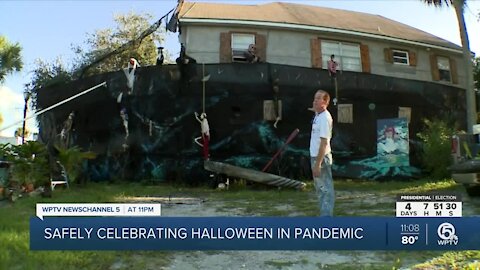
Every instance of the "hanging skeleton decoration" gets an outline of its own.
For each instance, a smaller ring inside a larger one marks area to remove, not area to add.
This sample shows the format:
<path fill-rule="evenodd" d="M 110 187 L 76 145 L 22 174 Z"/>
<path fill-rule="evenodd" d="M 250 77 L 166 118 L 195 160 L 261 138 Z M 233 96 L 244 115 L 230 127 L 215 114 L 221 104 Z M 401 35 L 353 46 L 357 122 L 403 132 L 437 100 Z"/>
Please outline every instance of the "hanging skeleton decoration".
<path fill-rule="evenodd" d="M 125 107 L 120 110 L 120 114 L 122 121 L 123 125 L 125 129 L 125 143 L 122 145 L 125 151 L 128 146 L 127 143 L 127 139 L 129 135 L 128 122 L 128 115 Z"/>
<path fill-rule="evenodd" d="M 140 65 L 136 59 L 134 58 L 130 58 L 128 65 L 128 67 L 124 69 L 124 72 L 126 76 L 127 80 L 127 86 L 129 90 L 129 94 L 131 94 L 133 90 L 135 78 L 135 74 L 137 67 L 140 67 Z"/>
<path fill-rule="evenodd" d="M 163 65 L 164 62 L 163 47 L 158 47 L 158 54 L 156 62 L 157 67 L 159 65 Z"/>
<path fill-rule="evenodd" d="M 72 129 L 75 113 L 72 111 L 69 115 L 67 119 L 64 121 L 62 131 L 61 129 L 60 136 L 61 140 L 64 147 L 67 148 L 68 148 L 70 141 L 70 132 Z"/>
<path fill-rule="evenodd" d="M 210 139 L 209 126 L 206 113 L 202 113 L 199 118 L 199 116 L 197 112 L 195 112 L 195 116 L 196 120 L 200 123 L 201 127 L 202 136 L 194 139 L 195 143 L 196 143 L 200 146 L 203 147 L 203 155 L 205 160 L 209 160 L 209 141 Z M 199 142 L 200 139 L 202 139 L 202 143 Z"/>
<path fill-rule="evenodd" d="M 276 121 L 275 119 L 274 127 L 277 128 L 277 125 L 280 120 L 281 120 L 280 113 L 279 98 L 278 100 L 279 90 L 279 84 L 278 86 L 279 80 L 280 79 L 276 78 L 273 83 L 273 88 L 272 86 L 274 101 L 274 110 Z"/>

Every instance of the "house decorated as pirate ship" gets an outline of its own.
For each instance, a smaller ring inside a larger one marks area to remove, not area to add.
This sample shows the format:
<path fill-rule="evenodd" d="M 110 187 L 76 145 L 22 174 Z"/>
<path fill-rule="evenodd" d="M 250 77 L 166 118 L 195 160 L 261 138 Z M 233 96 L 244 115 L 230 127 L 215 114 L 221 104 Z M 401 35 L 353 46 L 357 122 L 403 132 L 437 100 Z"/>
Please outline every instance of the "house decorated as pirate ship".
<path fill-rule="evenodd" d="M 425 32 L 378 15 L 289 3 L 274 3 L 255 5 L 239 5 L 180 1 L 168 25 L 171 30 L 177 31 L 186 54 L 197 63 L 156 66 L 143 66 L 135 69 L 133 89 L 118 100 L 129 80 L 122 71 L 100 75 L 43 90 L 38 97 L 39 106 L 45 108 L 101 82 L 106 82 L 106 88 L 97 90 L 42 115 L 40 121 L 40 138 L 45 141 L 52 140 L 61 124 L 71 111 L 76 111 L 74 144 L 98 153 L 98 158 L 89 164 L 89 176 L 97 180 L 115 177 L 134 179 L 183 179 L 196 182 L 209 174 L 203 169 L 202 149 L 193 140 L 200 135 L 200 127 L 194 116 L 195 111 L 207 113 L 210 129 L 210 158 L 246 168 L 261 169 L 295 128 L 301 130 L 269 170 L 274 173 L 297 178 L 310 178 L 308 150 L 312 97 L 317 89 L 327 90 L 335 101 L 328 106 L 334 119 L 334 132 L 332 142 L 335 164 L 332 170 L 337 177 L 379 178 L 384 177 L 411 177 L 417 173 L 419 148 L 416 134 L 422 130 L 422 119 L 438 116 L 440 112 L 450 113 L 462 128 L 466 126 L 465 107 L 466 69 L 460 65 L 463 53 L 459 46 Z M 339 65 L 336 78 L 329 76 L 326 64 L 332 54 Z M 253 43 L 261 62 L 247 64 L 246 53 Z"/>

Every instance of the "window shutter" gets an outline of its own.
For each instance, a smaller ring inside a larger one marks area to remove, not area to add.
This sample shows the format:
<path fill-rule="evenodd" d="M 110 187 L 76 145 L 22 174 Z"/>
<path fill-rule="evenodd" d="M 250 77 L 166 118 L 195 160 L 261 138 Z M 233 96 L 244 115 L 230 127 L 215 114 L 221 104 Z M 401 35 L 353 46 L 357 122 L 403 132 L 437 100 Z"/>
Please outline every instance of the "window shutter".
<path fill-rule="evenodd" d="M 362 44 L 360 45 L 361 61 L 362 67 L 362 71 L 366 73 L 370 73 L 371 72 L 370 67 L 370 63 L 369 50 L 368 45 Z"/>
<path fill-rule="evenodd" d="M 322 66 L 322 61 L 321 52 L 320 41 L 318 38 L 314 38 L 312 39 L 311 40 L 311 61 L 312 67 L 317 68 L 321 68 Z"/>
<path fill-rule="evenodd" d="M 391 49 L 390 48 L 386 48 L 385 47 L 384 52 L 385 61 L 389 63 L 393 63 L 393 53 Z"/>
<path fill-rule="evenodd" d="M 436 55 L 434 54 L 430 54 L 430 60 L 431 68 L 432 78 L 434 81 L 438 81 L 440 80 L 440 76 L 438 68 L 437 59 Z"/>
<path fill-rule="evenodd" d="M 266 41 L 266 37 L 265 35 L 257 34 L 255 36 L 255 40 L 257 51 L 258 56 L 260 57 L 260 61 L 262 62 L 266 62 L 266 48 L 267 50 Z"/>
<path fill-rule="evenodd" d="M 410 66 L 417 66 L 417 62 L 416 53 L 412 51 L 410 51 L 408 52 L 409 58 L 409 62 Z"/>
<path fill-rule="evenodd" d="M 456 62 L 454 59 L 450 58 L 449 59 L 450 69 L 452 81 L 453 84 L 458 84 L 458 75 L 457 71 Z"/>
<path fill-rule="evenodd" d="M 231 63 L 232 61 L 231 39 L 231 34 L 227 32 L 223 32 L 225 33 L 220 33 L 220 47 L 219 51 L 220 57 L 220 63 Z"/>

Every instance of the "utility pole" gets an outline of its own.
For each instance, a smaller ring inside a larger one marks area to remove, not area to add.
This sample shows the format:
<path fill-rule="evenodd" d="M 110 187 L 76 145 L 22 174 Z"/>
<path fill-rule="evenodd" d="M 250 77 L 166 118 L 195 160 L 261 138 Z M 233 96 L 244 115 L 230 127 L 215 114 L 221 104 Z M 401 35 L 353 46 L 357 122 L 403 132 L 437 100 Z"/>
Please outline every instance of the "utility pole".
<path fill-rule="evenodd" d="M 25 137 L 26 121 L 26 117 L 28 106 L 28 102 L 30 98 L 30 92 L 26 91 L 24 93 L 24 98 L 25 102 L 24 107 L 23 121 L 22 130 L 22 143 L 23 145 L 25 141 Z"/>

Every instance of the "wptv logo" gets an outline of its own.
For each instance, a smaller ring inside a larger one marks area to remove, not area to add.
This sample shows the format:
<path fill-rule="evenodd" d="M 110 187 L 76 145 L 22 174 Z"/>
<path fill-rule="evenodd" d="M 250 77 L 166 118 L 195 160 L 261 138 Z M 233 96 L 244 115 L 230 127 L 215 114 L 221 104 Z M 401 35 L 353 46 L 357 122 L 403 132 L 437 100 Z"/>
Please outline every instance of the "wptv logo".
<path fill-rule="evenodd" d="M 456 236 L 455 231 L 456 233 L 455 226 L 450 223 L 446 222 L 441 224 L 440 224 L 437 229 L 437 233 L 439 238 L 441 238 L 437 240 L 438 245 L 446 246 L 447 245 L 457 245 L 458 243 L 458 236 Z"/>

